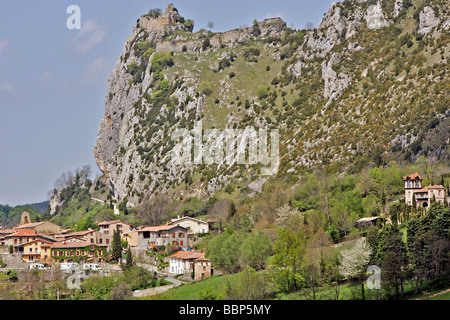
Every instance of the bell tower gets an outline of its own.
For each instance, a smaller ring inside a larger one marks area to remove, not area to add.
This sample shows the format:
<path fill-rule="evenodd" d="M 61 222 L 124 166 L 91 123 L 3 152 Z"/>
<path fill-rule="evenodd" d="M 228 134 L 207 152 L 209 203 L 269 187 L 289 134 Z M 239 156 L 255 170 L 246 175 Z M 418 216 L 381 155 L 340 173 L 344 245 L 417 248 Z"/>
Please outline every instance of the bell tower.
<path fill-rule="evenodd" d="M 21 216 L 20 226 L 21 225 L 31 223 L 31 220 L 30 213 L 26 211 L 24 211 Z"/>

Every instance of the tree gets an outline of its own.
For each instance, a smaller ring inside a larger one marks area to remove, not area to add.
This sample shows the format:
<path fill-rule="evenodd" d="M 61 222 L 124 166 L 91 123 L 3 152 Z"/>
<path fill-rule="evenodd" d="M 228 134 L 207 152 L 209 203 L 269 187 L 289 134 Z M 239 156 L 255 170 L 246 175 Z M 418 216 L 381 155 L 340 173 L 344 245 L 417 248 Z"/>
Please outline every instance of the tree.
<path fill-rule="evenodd" d="M 389 285 L 395 289 L 397 295 L 400 293 L 402 297 L 404 292 L 403 288 L 403 284 L 406 278 L 404 269 L 407 265 L 406 247 L 402 240 L 402 235 L 399 230 L 397 225 L 387 225 L 380 231 L 377 252 L 375 259 L 380 263 L 383 271 L 382 276 Z"/>
<path fill-rule="evenodd" d="M 278 238 L 274 246 L 273 264 L 278 267 L 280 276 L 279 283 L 285 292 L 298 289 L 300 286 L 301 272 L 301 268 L 306 247 L 306 237 L 302 229 L 295 232 L 289 229 L 283 228 L 278 229 Z"/>
<path fill-rule="evenodd" d="M 128 247 L 126 258 L 126 264 L 125 268 L 127 269 L 133 266 L 134 265 L 133 256 L 131 250 L 131 249 L 132 248 Z"/>
<path fill-rule="evenodd" d="M 147 197 L 143 200 L 141 205 L 136 209 L 136 215 L 140 223 L 154 226 L 162 224 L 162 221 L 169 217 L 169 202 L 166 195 L 162 194 L 158 194 L 151 200 Z"/>
<path fill-rule="evenodd" d="M 282 227 L 287 227 L 288 222 L 290 218 L 298 212 L 297 210 L 290 207 L 289 204 L 285 204 L 285 205 L 277 209 L 276 212 L 275 224 Z"/>
<path fill-rule="evenodd" d="M 209 21 L 207 24 L 207 26 L 210 30 L 214 28 L 214 22 L 213 21 Z"/>
<path fill-rule="evenodd" d="M 125 282 L 121 282 L 120 284 L 111 291 L 110 300 L 124 300 L 132 297 L 133 295 L 133 291 L 130 284 L 129 284 Z"/>
<path fill-rule="evenodd" d="M 206 256 L 208 256 L 212 263 L 212 264 L 228 273 L 233 273 L 239 271 L 239 264 L 240 250 L 242 239 L 238 238 L 232 230 L 228 229 L 218 235 L 209 242 L 206 248 Z"/>
<path fill-rule="evenodd" d="M 338 270 L 345 279 L 353 279 L 357 278 L 361 285 L 362 295 L 362 299 L 365 300 L 364 285 L 364 280 L 366 268 L 368 263 L 369 263 L 372 250 L 364 238 L 361 238 L 356 241 L 356 243 L 351 247 L 340 252 L 340 260 L 341 264 Z"/>
<path fill-rule="evenodd" d="M 121 241 L 120 232 L 118 227 L 117 225 L 117 229 L 113 231 L 112 248 L 112 259 L 113 261 L 117 261 L 121 260 L 122 254 L 122 245 Z"/>
<path fill-rule="evenodd" d="M 94 230 L 99 230 L 99 226 L 89 217 L 85 218 L 83 218 L 81 219 L 77 222 L 75 230 L 78 231 L 83 231 L 91 229 Z"/>
<path fill-rule="evenodd" d="M 233 288 L 228 282 L 226 289 L 226 299 L 231 300 L 261 300 L 269 298 L 278 291 L 277 285 L 274 279 L 273 272 L 272 270 L 257 271 L 247 265 L 240 274 L 238 283 Z"/>
<path fill-rule="evenodd" d="M 268 236 L 261 232 L 257 234 L 251 233 L 244 239 L 241 245 L 240 249 L 240 253 L 239 262 L 241 266 L 249 266 L 253 268 L 258 271 L 264 269 L 266 264 L 266 260 L 272 252 L 272 243 Z"/>
<path fill-rule="evenodd" d="M 316 299 L 317 290 L 322 286 L 326 277 L 324 272 L 325 266 L 331 258 L 330 242 L 330 238 L 328 234 L 322 230 L 319 230 L 308 242 L 306 251 L 304 257 L 304 262 L 302 268 L 302 276 L 307 285 L 311 290 L 313 300 Z"/>
<path fill-rule="evenodd" d="M 308 30 L 313 30 L 314 28 L 314 23 L 310 22 L 307 22 L 305 26 L 305 29 Z"/>

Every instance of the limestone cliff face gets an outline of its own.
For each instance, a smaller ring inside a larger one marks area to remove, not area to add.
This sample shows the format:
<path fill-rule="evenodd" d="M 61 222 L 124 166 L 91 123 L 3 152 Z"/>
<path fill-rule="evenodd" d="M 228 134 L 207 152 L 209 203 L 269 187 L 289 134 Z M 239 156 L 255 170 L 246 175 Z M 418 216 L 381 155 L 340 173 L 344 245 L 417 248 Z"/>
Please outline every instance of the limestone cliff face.
<path fill-rule="evenodd" d="M 412 146 L 423 142 L 430 145 L 428 153 L 446 157 L 447 148 L 435 134 L 427 134 L 431 120 L 446 123 L 449 113 L 444 101 L 445 91 L 443 83 L 448 80 L 448 72 L 440 72 L 448 66 L 448 44 L 449 12 L 443 0 L 436 0 L 413 7 L 408 0 L 349 0 L 332 4 L 315 30 L 292 30 L 279 18 L 266 19 L 251 26 L 220 33 L 203 30 L 193 33 L 193 21 L 183 18 L 172 4 L 161 14 L 147 14 L 138 19 L 109 78 L 105 100 L 105 114 L 100 123 L 94 155 L 117 201 L 126 201 L 129 206 L 135 206 L 145 197 L 175 189 L 181 197 L 210 195 L 233 180 L 238 180 L 246 189 L 253 190 L 255 181 L 267 181 L 257 173 L 258 166 L 228 166 L 224 161 L 213 167 L 191 163 L 177 166 L 170 161 L 175 142 L 170 138 L 177 128 L 192 132 L 195 121 L 202 121 L 204 129 L 246 128 L 278 128 L 283 134 L 280 143 L 280 173 L 287 174 L 299 173 L 302 168 L 353 159 L 380 149 L 386 157 L 403 152 L 408 155 Z"/>
<path fill-rule="evenodd" d="M 129 206 L 137 205 L 143 196 L 155 190 L 164 191 L 169 187 L 164 182 L 173 183 L 181 183 L 180 176 L 190 168 L 175 168 L 170 166 L 167 152 L 163 155 L 159 152 L 160 162 L 147 165 L 140 152 L 144 147 L 147 152 L 163 142 L 167 145 L 168 135 L 171 131 L 159 126 L 152 130 L 152 135 L 147 135 L 147 141 L 137 141 L 137 133 L 144 114 L 154 112 L 156 108 L 149 97 L 158 91 L 153 85 L 161 75 L 154 72 L 152 62 L 154 57 L 160 53 L 172 54 L 176 53 L 199 54 L 227 47 L 231 48 L 257 38 L 269 37 L 279 37 L 286 26 L 285 22 L 279 18 L 267 19 L 259 23 L 258 27 L 249 27 L 216 34 L 208 38 L 210 44 L 205 48 L 203 44 L 207 33 L 201 31 L 197 34 L 192 34 L 193 22 L 180 16 L 176 8 L 171 4 L 165 11 L 157 16 L 145 15 L 139 18 L 124 46 L 123 53 L 117 61 L 115 66 L 109 77 L 105 102 L 105 113 L 100 124 L 94 152 L 96 161 L 116 199 L 120 201 L 126 200 Z M 178 120 L 190 117 L 198 119 L 202 111 L 205 98 L 197 93 L 198 82 L 189 86 L 171 88 L 171 97 L 181 102 L 188 101 L 181 109 L 176 104 L 174 117 Z M 149 43 L 151 55 L 144 58 L 137 53 L 136 44 Z M 140 80 L 136 82 L 128 69 L 136 63 L 143 67 Z M 157 115 L 153 119 L 157 122 L 168 115 L 168 106 L 164 104 L 158 107 Z M 186 72 L 181 81 L 197 81 Z M 147 177 L 139 179 L 145 169 Z M 136 112 L 138 106 L 142 112 L 138 116 Z M 212 181 L 208 190 L 214 190 Z M 212 180 L 225 181 L 221 178 Z M 168 79 L 168 75 L 164 75 L 164 79 Z"/>

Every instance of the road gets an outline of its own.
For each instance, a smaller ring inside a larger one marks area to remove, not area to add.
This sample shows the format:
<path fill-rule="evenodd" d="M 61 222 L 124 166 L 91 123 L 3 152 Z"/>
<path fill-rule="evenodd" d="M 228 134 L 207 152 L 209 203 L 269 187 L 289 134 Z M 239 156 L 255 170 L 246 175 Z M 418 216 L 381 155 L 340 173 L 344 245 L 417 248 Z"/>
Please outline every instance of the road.
<path fill-rule="evenodd" d="M 169 274 L 158 272 L 156 267 L 151 265 L 141 263 L 137 263 L 137 265 L 151 272 L 152 272 L 156 271 L 159 278 L 160 277 L 165 277 L 166 280 L 172 283 L 172 285 L 168 285 L 159 287 L 151 288 L 142 290 L 138 290 L 134 291 L 133 296 L 135 297 L 139 297 L 148 296 L 164 292 L 170 289 L 178 286 L 182 284 L 183 284 L 183 282 L 177 279 L 175 279 L 173 274 Z"/>

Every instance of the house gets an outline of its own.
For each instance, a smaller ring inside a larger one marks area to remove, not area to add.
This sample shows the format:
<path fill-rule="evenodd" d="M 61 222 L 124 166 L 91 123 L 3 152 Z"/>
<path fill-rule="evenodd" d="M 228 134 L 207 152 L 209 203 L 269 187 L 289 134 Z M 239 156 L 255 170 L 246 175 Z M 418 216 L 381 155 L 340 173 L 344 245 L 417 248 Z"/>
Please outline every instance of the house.
<path fill-rule="evenodd" d="M 169 272 L 173 274 L 194 274 L 194 280 L 198 281 L 206 278 L 211 276 L 212 273 L 211 268 L 211 264 L 210 260 L 204 257 L 205 253 L 204 252 L 188 251 L 180 251 L 170 256 L 169 257 Z"/>
<path fill-rule="evenodd" d="M 435 185 L 429 186 L 422 188 L 422 179 L 417 172 L 403 178 L 405 189 L 405 201 L 408 206 L 412 206 L 415 199 L 415 206 L 417 207 L 429 208 L 430 203 L 433 199 L 438 202 L 444 203 L 449 201 L 446 188 L 440 185 Z"/>
<path fill-rule="evenodd" d="M 113 236 L 104 234 L 96 230 L 89 229 L 89 230 L 73 232 L 65 234 L 55 236 L 55 238 L 59 241 L 74 239 L 82 240 L 92 244 L 106 244 L 109 248 L 111 245 L 112 241 L 112 237 Z"/>
<path fill-rule="evenodd" d="M 31 230 L 35 232 L 50 234 L 57 234 L 61 233 L 62 229 L 59 225 L 56 224 L 49 221 L 43 221 L 41 222 L 37 222 L 24 224 L 14 227 L 14 229 L 19 230 Z"/>
<path fill-rule="evenodd" d="M 36 240 L 45 240 L 54 242 L 55 240 L 53 238 L 43 234 L 39 234 L 32 230 L 24 229 L 22 230 L 17 230 L 13 233 L 5 236 L 3 237 L 5 238 L 4 243 L 7 247 L 8 246 L 12 245 L 14 248 L 14 252 L 18 252 L 20 253 L 23 247 L 19 245 L 31 242 L 31 241 Z"/>
<path fill-rule="evenodd" d="M 127 242 L 130 247 L 137 247 L 138 245 L 138 230 L 140 229 L 136 229 L 126 232 L 125 231 L 122 235 L 122 240 L 123 238 Z"/>
<path fill-rule="evenodd" d="M 179 225 L 187 229 L 188 229 L 188 234 L 192 234 L 207 233 L 209 232 L 209 226 L 208 222 L 193 218 L 191 217 L 185 216 L 183 217 L 177 217 L 177 219 L 171 219 L 171 223 L 170 221 L 169 224 L 174 224 Z"/>
<path fill-rule="evenodd" d="M 211 262 L 208 258 L 201 257 L 194 260 L 194 279 L 195 281 L 199 281 L 209 277 L 212 275 L 213 271 L 211 267 Z"/>
<path fill-rule="evenodd" d="M 55 241 L 51 241 L 42 239 L 37 239 L 26 243 L 21 244 L 17 246 L 19 252 L 21 252 L 24 260 L 30 262 L 38 262 L 50 264 L 51 262 L 50 258 L 51 258 L 50 250 L 51 246 Z"/>
<path fill-rule="evenodd" d="M 0 246 L 5 246 L 6 244 L 5 240 L 5 236 L 13 233 L 17 232 L 17 230 L 11 229 L 0 229 Z"/>
<path fill-rule="evenodd" d="M 107 221 L 98 222 L 97 224 L 100 228 L 100 232 L 107 235 L 111 235 L 112 236 L 117 229 L 117 227 L 121 235 L 124 233 L 132 230 L 132 226 L 130 224 L 123 222 L 119 220 L 109 220 Z"/>
<path fill-rule="evenodd" d="M 147 227 L 138 230 L 138 249 L 144 249 L 149 250 L 157 246 L 177 245 L 182 246 L 187 246 L 188 241 L 187 232 L 188 230 L 182 226 L 166 224 L 167 225 Z"/>
<path fill-rule="evenodd" d="M 381 219 L 379 216 L 374 216 L 376 217 L 367 217 L 359 219 L 356 223 L 358 227 L 367 226 L 376 226 L 378 221 Z"/>
<path fill-rule="evenodd" d="M 96 263 L 105 261 L 107 256 L 107 245 L 95 243 L 93 244 L 83 240 L 75 239 L 65 240 L 53 243 L 51 247 L 51 258 L 54 263 L 79 262 L 81 261 L 86 262 L 92 262 Z"/>

